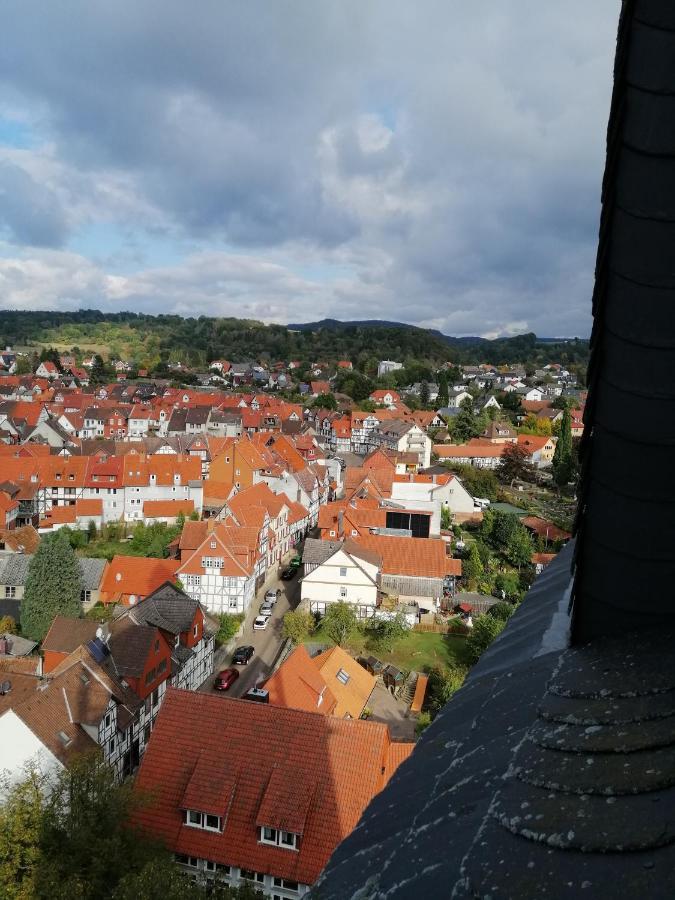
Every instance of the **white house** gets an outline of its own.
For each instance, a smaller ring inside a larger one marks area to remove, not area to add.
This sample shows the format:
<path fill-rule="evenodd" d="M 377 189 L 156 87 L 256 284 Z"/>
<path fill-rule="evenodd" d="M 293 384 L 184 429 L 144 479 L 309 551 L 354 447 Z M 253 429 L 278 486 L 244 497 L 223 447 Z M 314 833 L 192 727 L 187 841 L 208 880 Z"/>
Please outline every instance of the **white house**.
<path fill-rule="evenodd" d="M 305 544 L 303 555 L 304 573 L 301 586 L 301 600 L 307 603 L 311 612 L 317 612 L 323 615 L 330 603 L 345 602 L 354 606 L 359 617 L 366 618 L 373 615 L 377 606 L 379 576 L 381 564 L 378 556 L 349 540 L 339 543 L 309 539 Z"/>
<path fill-rule="evenodd" d="M 61 762 L 10 707 L 0 717 L 0 773 L 7 778 L 7 787 L 9 788 L 21 781 L 28 769 L 32 768 L 39 774 L 47 778 L 58 775 L 65 767 Z"/>
<path fill-rule="evenodd" d="M 395 361 L 387 360 L 383 360 L 379 362 L 378 367 L 377 375 L 380 377 L 390 372 L 400 370 L 404 368 L 403 364 Z"/>
<path fill-rule="evenodd" d="M 464 390 L 460 390 L 456 392 L 451 394 L 448 399 L 448 407 L 453 408 L 459 408 L 463 400 L 467 399 L 472 400 L 472 395 L 468 391 Z"/>

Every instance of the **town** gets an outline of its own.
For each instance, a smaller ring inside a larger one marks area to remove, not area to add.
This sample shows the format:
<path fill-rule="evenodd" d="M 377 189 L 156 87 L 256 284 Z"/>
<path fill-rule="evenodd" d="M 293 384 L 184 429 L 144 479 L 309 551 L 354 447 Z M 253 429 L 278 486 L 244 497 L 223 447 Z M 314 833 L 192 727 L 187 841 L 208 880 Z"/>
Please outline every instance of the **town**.
<path fill-rule="evenodd" d="M 133 785 L 133 793 L 153 797 L 130 814 L 136 827 L 164 843 L 176 872 L 195 883 L 286 900 L 307 894 L 341 841 L 411 753 L 416 741 L 506 623 L 530 586 L 570 537 L 586 394 L 577 367 L 555 362 L 492 365 L 378 360 L 376 370 L 366 374 L 349 358 L 320 360 L 212 359 L 203 373 L 176 359 L 151 373 L 135 360 L 46 346 L 17 350 L 7 347 L 0 355 L 0 760 L 6 798 L 20 789 L 29 770 L 51 784 L 75 776 L 84 759 L 102 760 L 115 785 Z"/>

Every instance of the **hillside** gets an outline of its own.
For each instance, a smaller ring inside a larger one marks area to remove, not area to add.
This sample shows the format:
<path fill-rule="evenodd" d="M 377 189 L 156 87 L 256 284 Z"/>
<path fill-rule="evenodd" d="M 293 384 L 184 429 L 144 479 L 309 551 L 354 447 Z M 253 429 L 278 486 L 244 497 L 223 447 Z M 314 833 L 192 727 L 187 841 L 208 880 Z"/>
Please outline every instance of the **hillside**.
<path fill-rule="evenodd" d="M 532 334 L 490 341 L 479 338 L 453 338 L 434 331 L 394 322 L 340 322 L 332 319 L 300 325 L 265 325 L 254 320 L 208 317 L 188 318 L 172 315 L 153 316 L 128 312 L 104 313 L 97 310 L 81 310 L 73 312 L 45 312 L 0 311 L 0 342 L 4 345 L 28 348 L 53 347 L 61 351 L 77 347 L 83 352 L 133 360 L 140 366 L 152 368 L 160 361 L 179 361 L 197 368 L 206 366 L 212 359 L 225 358 L 233 362 L 251 360 L 271 361 L 295 359 L 305 361 L 349 359 L 360 369 L 369 370 L 382 358 L 421 363 L 433 367 L 446 362 L 508 364 L 519 362 L 542 364 L 549 361 L 584 364 L 588 355 L 588 341 L 543 344 Z"/>

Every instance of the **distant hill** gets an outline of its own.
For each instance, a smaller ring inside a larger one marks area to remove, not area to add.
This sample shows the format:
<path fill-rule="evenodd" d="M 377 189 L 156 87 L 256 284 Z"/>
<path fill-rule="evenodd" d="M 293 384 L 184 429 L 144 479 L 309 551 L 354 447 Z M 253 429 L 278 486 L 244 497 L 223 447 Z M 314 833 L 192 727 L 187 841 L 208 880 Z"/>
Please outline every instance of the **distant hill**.
<path fill-rule="evenodd" d="M 271 363 L 293 360 L 304 362 L 351 360 L 358 369 L 371 371 L 380 359 L 398 360 L 406 364 L 417 363 L 432 370 L 445 363 L 466 364 L 485 362 L 493 365 L 523 363 L 536 367 L 551 362 L 586 364 L 588 356 L 588 341 L 558 342 L 554 340 L 543 343 L 533 334 L 492 340 L 476 337 L 450 337 L 439 332 L 401 323 L 377 320 L 340 322 L 334 319 L 290 325 L 266 325 L 254 320 L 209 317 L 187 318 L 175 315 L 148 315 L 129 312 L 105 313 L 98 310 L 69 311 L 0 311 L 0 345 L 32 348 L 53 347 L 60 351 L 77 348 L 83 353 L 100 353 L 106 357 L 119 357 L 151 370 L 161 362 L 181 362 L 197 369 L 206 368 L 210 360 L 222 358 L 235 362 L 255 360 Z"/>

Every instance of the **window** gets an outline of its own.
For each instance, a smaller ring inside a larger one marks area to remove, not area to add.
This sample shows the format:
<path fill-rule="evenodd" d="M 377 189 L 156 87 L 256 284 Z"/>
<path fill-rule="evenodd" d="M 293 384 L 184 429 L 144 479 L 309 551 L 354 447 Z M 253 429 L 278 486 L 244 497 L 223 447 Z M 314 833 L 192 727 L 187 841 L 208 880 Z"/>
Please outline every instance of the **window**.
<path fill-rule="evenodd" d="M 333 537 L 335 537 L 335 531 L 333 530 L 330 531 L 330 536 Z"/>
<path fill-rule="evenodd" d="M 340 587 L 340 598 L 343 599 L 347 597 L 348 596 L 348 592 L 346 587 Z"/>
<path fill-rule="evenodd" d="M 145 684 L 148 685 L 155 679 L 156 675 L 156 671 L 154 667 L 152 669 L 148 671 L 145 677 Z"/>
<path fill-rule="evenodd" d="M 347 575 L 347 568 L 345 567 L 340 567 L 339 573 L 340 575 L 340 577 L 346 577 Z"/>
<path fill-rule="evenodd" d="M 197 638 L 199 629 L 199 627 L 197 623 L 193 626 L 193 637 L 196 638 Z"/>
<path fill-rule="evenodd" d="M 174 856 L 175 860 L 178 864 L 197 869 L 198 865 L 198 858 L 176 853 Z"/>
<path fill-rule="evenodd" d="M 159 689 L 157 688 L 156 687 L 152 694 L 152 703 L 153 707 L 158 705 L 159 699 Z"/>
<path fill-rule="evenodd" d="M 217 545 L 217 542 L 214 540 L 210 542 L 210 548 L 212 549 L 216 549 Z"/>
<path fill-rule="evenodd" d="M 16 586 L 12 585 L 5 585 L 5 598 L 15 599 L 16 595 Z"/>
<path fill-rule="evenodd" d="M 147 724 L 144 729 L 144 744 L 145 742 L 146 746 L 150 739 L 151 731 L 151 725 Z"/>
<path fill-rule="evenodd" d="M 112 754 L 115 748 L 115 739 L 111 738 L 109 742 L 109 752 Z"/>
<path fill-rule="evenodd" d="M 158 639 L 157 639 L 154 646 L 155 652 L 158 652 L 160 648 L 160 643 Z"/>
<path fill-rule="evenodd" d="M 105 726 L 108 727 L 110 726 L 111 720 L 111 715 L 109 714 L 107 714 L 105 718 Z"/>
<path fill-rule="evenodd" d="M 273 882 L 274 887 L 282 888 L 289 891 L 298 891 L 299 887 L 299 883 L 297 881 L 293 881 L 286 879 L 274 877 Z"/>
<path fill-rule="evenodd" d="M 230 866 L 221 864 L 210 860 L 205 860 L 204 865 L 205 871 L 209 873 L 218 873 L 225 876 L 229 876 L 231 871 Z"/>
<path fill-rule="evenodd" d="M 222 817 L 212 814 L 204 813 L 200 811 L 191 810 L 187 810 L 185 816 L 185 824 L 191 827 L 218 832 L 222 831 L 223 821 Z"/>
<path fill-rule="evenodd" d="M 167 666 L 167 662 L 166 658 L 163 658 L 159 663 L 157 667 L 157 673 L 158 675 L 164 672 L 165 671 Z"/>
<path fill-rule="evenodd" d="M 260 883 L 264 883 L 264 874 L 252 871 L 253 870 L 240 869 L 240 876 L 242 879 L 254 881 Z"/>
<path fill-rule="evenodd" d="M 297 845 L 297 834 L 265 826 L 260 829 L 260 842 L 290 849 L 296 849 Z"/>
<path fill-rule="evenodd" d="M 180 645 L 180 634 L 177 634 L 175 638 L 174 645 L 175 648 L 178 648 Z"/>

